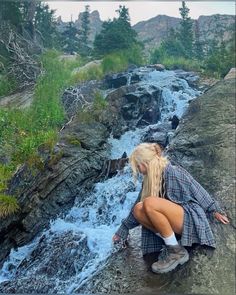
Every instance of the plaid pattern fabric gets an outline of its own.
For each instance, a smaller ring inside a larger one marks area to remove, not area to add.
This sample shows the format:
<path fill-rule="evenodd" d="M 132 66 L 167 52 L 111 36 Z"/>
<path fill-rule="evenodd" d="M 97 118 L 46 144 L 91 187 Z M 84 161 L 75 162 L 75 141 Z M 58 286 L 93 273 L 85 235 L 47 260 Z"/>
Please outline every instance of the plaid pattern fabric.
<path fill-rule="evenodd" d="M 207 218 L 212 218 L 212 213 L 216 211 L 219 212 L 224 213 L 220 207 L 218 202 L 208 194 L 208 193 L 185 169 L 180 166 L 168 163 L 164 171 L 164 178 L 166 194 L 166 198 L 182 206 L 184 210 L 184 219 L 183 230 L 180 241 L 183 246 L 190 246 L 194 243 L 204 244 L 216 248 L 215 240 Z M 152 232 L 144 227 L 142 227 L 141 243 L 143 255 L 158 251 L 162 248 L 163 240 Z M 127 218 L 125 218 L 116 233 L 118 235 L 123 239 L 127 239 L 129 232 L 129 230 L 139 225 L 132 212 L 134 207 L 140 200 L 141 196 L 141 192 L 140 192 Z"/>

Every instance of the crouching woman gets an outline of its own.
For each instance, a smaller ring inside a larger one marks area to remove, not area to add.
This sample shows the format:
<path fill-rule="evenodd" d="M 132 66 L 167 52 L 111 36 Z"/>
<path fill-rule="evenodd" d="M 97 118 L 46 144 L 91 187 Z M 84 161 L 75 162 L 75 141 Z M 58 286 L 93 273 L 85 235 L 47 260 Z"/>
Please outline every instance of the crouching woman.
<path fill-rule="evenodd" d="M 153 252 L 163 250 L 158 259 L 152 266 L 152 271 L 156 273 L 166 273 L 176 268 L 179 264 L 183 264 L 188 261 L 189 255 L 184 246 L 190 246 L 195 243 L 209 246 L 215 248 L 216 244 L 208 219 L 210 216 L 225 224 L 230 222 L 218 204 L 208 193 L 186 170 L 179 166 L 171 164 L 167 158 L 163 157 L 159 145 L 154 143 L 142 143 L 135 148 L 129 159 L 135 180 L 140 172 L 143 176 L 143 182 L 142 189 L 128 217 L 122 221 L 121 225 L 116 233 L 113 237 L 113 242 L 117 242 L 128 239 L 129 230 L 141 224 L 142 226 L 142 250 L 144 255 Z M 177 241 L 176 234 L 181 238 Z"/>

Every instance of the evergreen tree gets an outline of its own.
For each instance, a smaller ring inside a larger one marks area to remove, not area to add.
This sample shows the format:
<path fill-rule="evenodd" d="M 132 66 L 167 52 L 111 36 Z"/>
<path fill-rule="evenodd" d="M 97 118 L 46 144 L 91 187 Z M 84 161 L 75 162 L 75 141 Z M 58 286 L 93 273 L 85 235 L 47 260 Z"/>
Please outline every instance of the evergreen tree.
<path fill-rule="evenodd" d="M 189 16 L 189 8 L 186 6 L 185 1 L 182 1 L 182 7 L 180 8 L 179 9 L 182 19 L 180 25 L 179 35 L 179 39 L 183 46 L 185 50 L 187 59 L 188 58 L 192 58 L 193 54 L 193 22 Z"/>
<path fill-rule="evenodd" d="M 43 45 L 47 48 L 52 48 L 54 47 L 58 49 L 60 48 L 60 38 L 59 34 L 56 29 L 56 22 L 54 14 L 55 12 L 54 10 L 50 10 L 48 5 L 42 4 L 44 3 L 39 3 L 36 9 L 35 18 L 35 27 L 36 31 L 40 34 L 43 41 Z"/>
<path fill-rule="evenodd" d="M 62 34 L 64 38 L 63 43 L 63 49 L 66 53 L 73 54 L 78 51 L 79 41 L 78 35 L 78 31 L 72 21 L 70 21 L 67 26 L 65 30 Z"/>
<path fill-rule="evenodd" d="M 94 46 L 95 54 L 102 55 L 116 51 L 130 48 L 136 44 L 138 44 L 137 38 L 137 34 L 132 28 L 130 23 L 130 19 L 128 9 L 124 6 L 119 5 L 119 10 L 115 11 L 118 12 L 119 16 L 118 18 L 114 18 L 113 21 L 109 20 L 103 23 L 101 32 L 95 37 Z"/>
<path fill-rule="evenodd" d="M 79 32 L 80 37 L 79 38 L 80 41 L 79 46 L 79 53 L 82 55 L 87 55 L 90 53 L 89 40 L 90 25 L 89 14 L 89 5 L 85 5 L 85 10 L 82 15 L 82 19 L 81 28 Z"/>
<path fill-rule="evenodd" d="M 203 42 L 200 40 L 200 36 L 199 25 L 198 21 L 196 19 L 195 26 L 195 38 L 193 46 L 194 54 L 195 58 L 198 60 L 202 60 L 202 59 L 204 56 Z"/>

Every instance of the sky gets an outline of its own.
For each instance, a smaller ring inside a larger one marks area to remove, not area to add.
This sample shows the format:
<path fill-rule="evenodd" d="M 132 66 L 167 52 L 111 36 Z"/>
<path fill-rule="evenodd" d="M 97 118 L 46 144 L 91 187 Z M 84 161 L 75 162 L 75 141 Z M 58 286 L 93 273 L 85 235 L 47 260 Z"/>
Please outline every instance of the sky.
<path fill-rule="evenodd" d="M 120 4 L 125 6 L 129 8 L 129 12 L 131 20 L 131 24 L 133 25 L 140 21 L 147 20 L 158 15 L 162 14 L 176 17 L 180 17 L 179 12 L 179 7 L 181 7 L 181 1 L 70 1 L 45 1 L 51 9 L 56 9 L 55 16 L 61 16 L 63 21 L 70 21 L 72 16 L 72 20 L 74 21 L 78 18 L 78 14 L 84 11 L 85 5 L 90 5 L 90 11 L 98 10 L 100 14 L 100 18 L 104 21 L 117 16 L 116 10 L 118 9 Z M 190 14 L 189 14 L 192 19 L 197 19 L 201 15 L 224 14 L 228 14 L 235 15 L 235 1 L 186 1 L 186 5 L 190 10 Z"/>

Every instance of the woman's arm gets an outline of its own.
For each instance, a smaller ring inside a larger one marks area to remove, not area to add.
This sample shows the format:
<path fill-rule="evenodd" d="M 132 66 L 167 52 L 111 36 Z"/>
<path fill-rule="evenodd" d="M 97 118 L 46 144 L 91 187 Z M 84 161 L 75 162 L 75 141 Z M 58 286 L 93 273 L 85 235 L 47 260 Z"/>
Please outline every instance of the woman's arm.
<path fill-rule="evenodd" d="M 121 224 L 119 228 L 113 237 L 113 242 L 119 242 L 122 238 L 122 240 L 126 240 L 128 236 L 129 232 L 129 230 L 139 225 L 139 223 L 135 218 L 133 214 L 133 209 L 138 202 L 139 202 L 141 198 L 141 195 L 142 189 L 139 193 L 138 197 L 130 211 L 129 215 L 124 219 L 123 219 Z"/>

